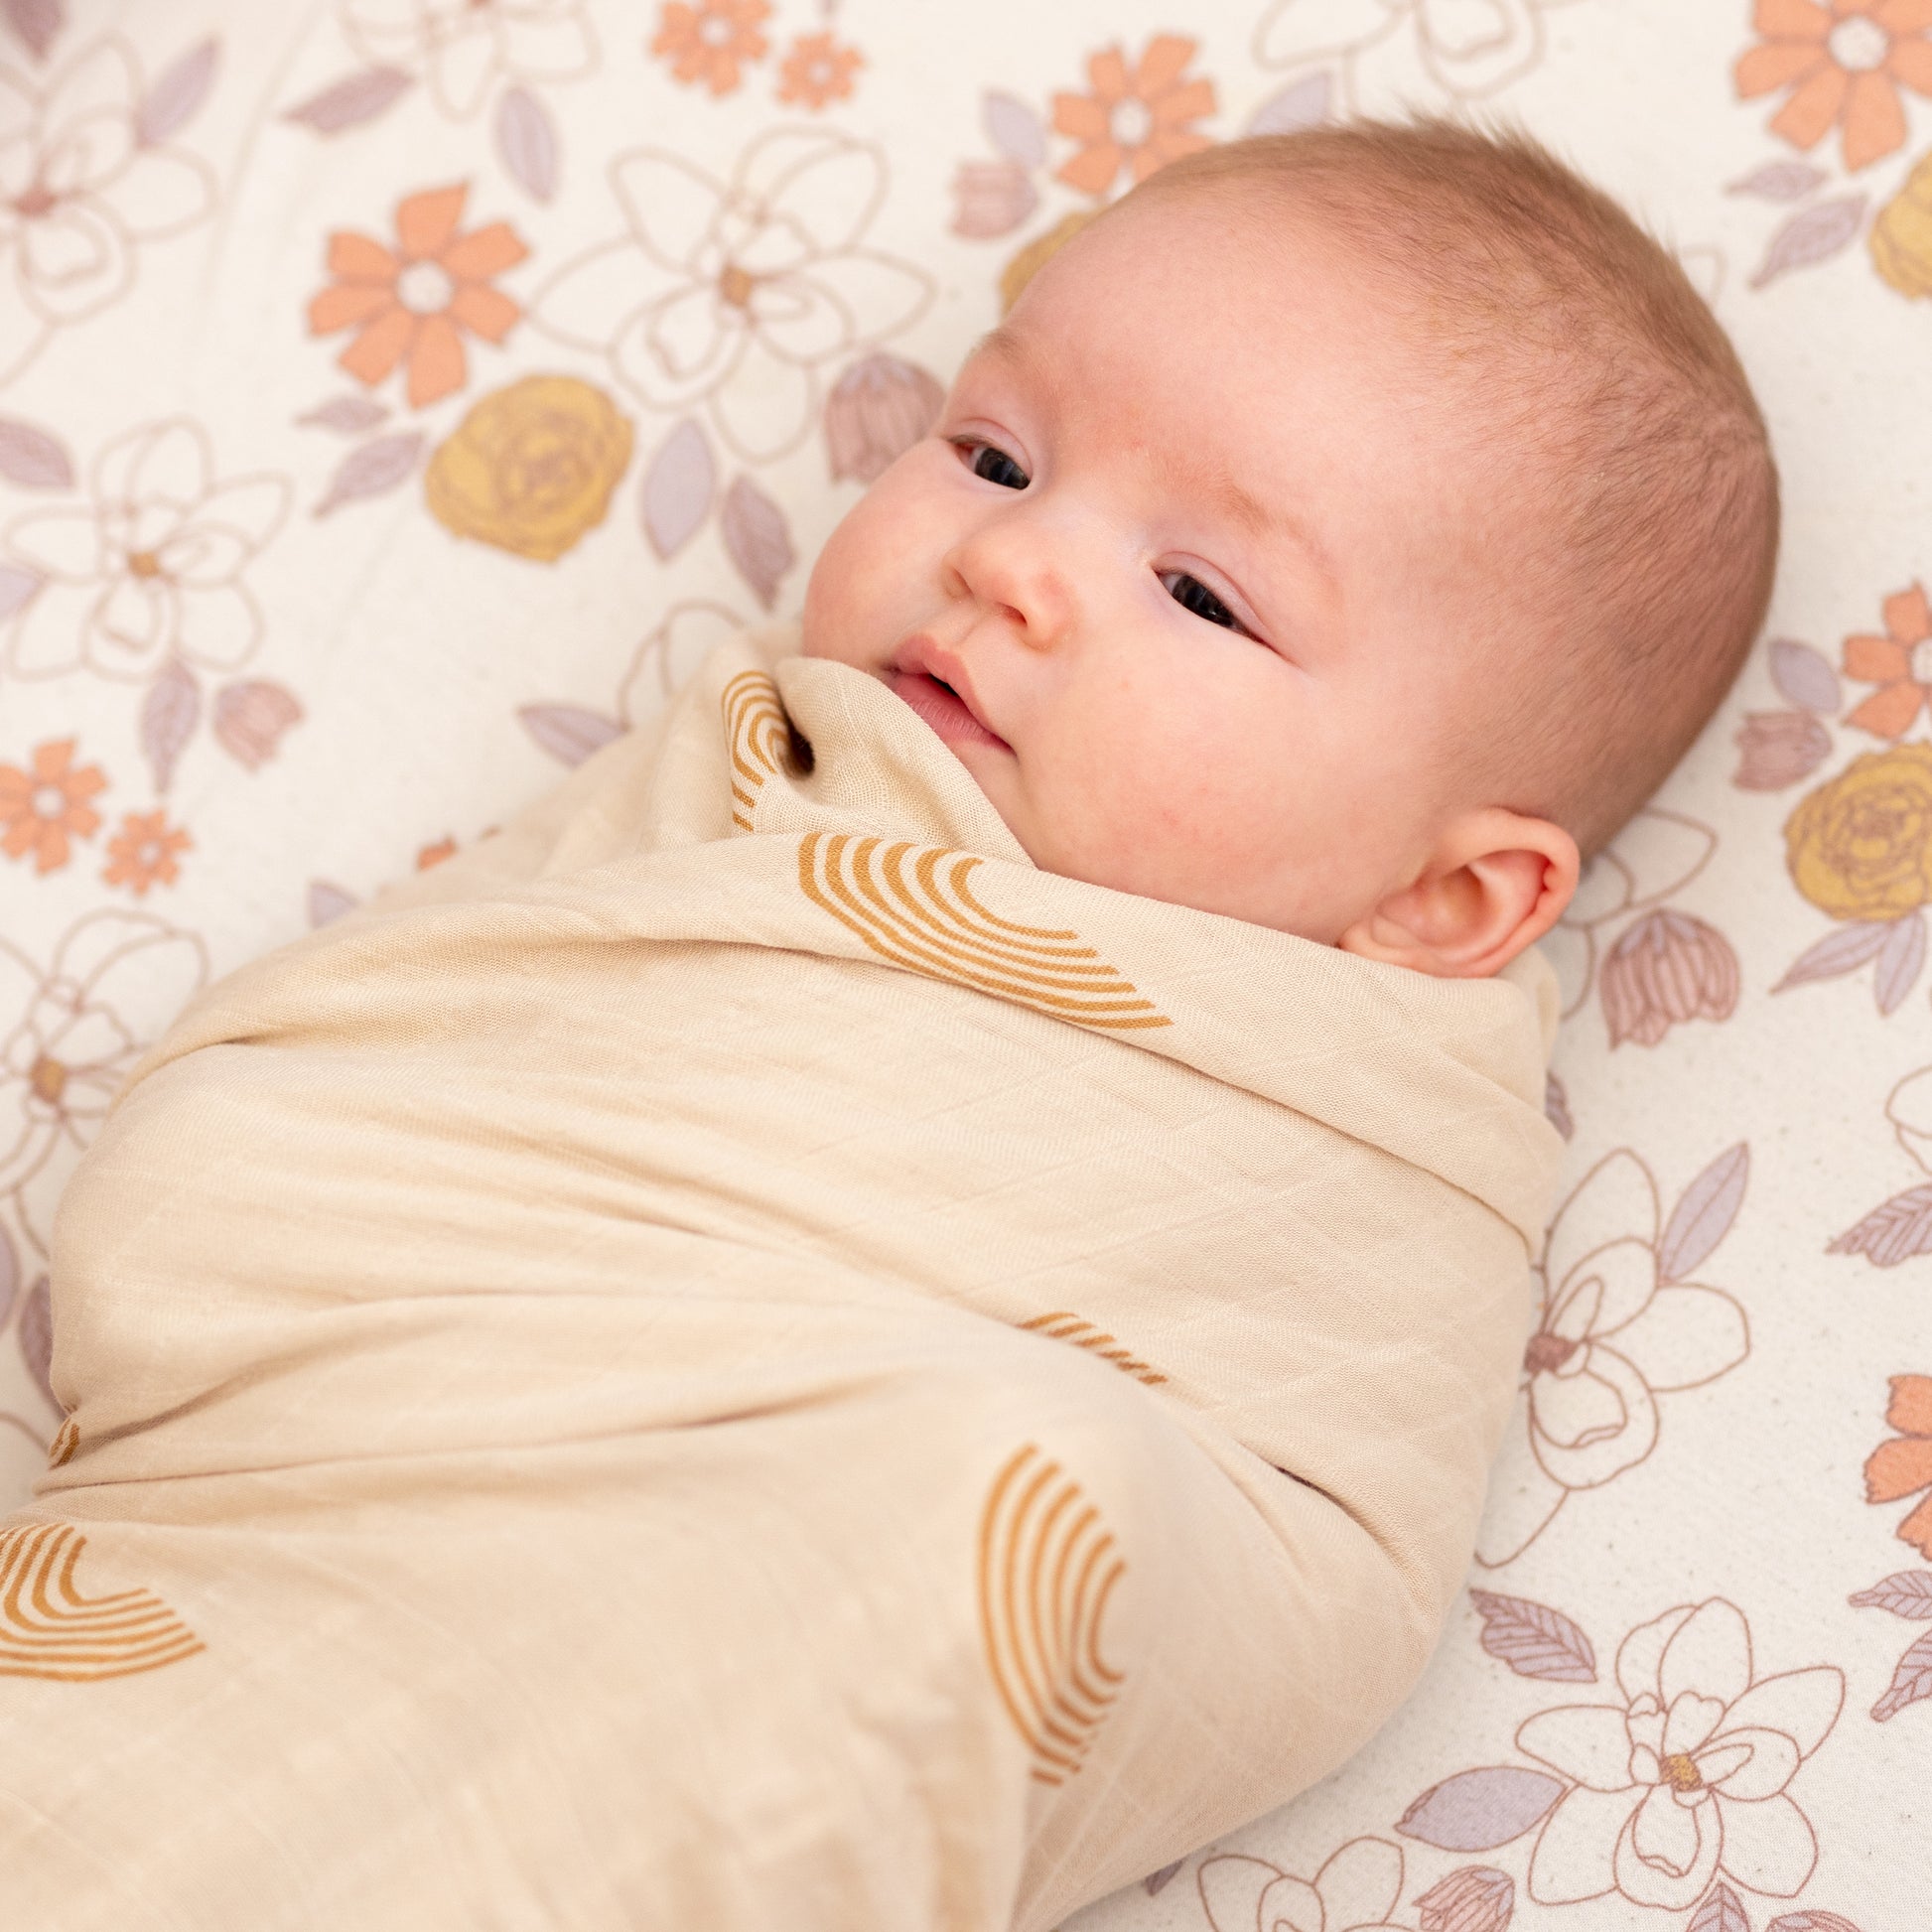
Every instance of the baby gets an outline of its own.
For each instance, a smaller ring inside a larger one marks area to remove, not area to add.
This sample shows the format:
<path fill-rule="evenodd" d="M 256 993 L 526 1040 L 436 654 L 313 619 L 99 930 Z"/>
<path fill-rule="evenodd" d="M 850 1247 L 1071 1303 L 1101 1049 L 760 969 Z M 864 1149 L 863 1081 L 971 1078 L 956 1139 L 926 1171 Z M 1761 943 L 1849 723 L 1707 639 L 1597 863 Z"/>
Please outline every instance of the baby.
<path fill-rule="evenodd" d="M 1459 1586 L 1528 1327 L 1530 1270 L 1560 1153 L 1541 1106 L 1555 1001 L 1534 941 L 1719 702 L 1763 617 L 1776 548 L 1776 484 L 1762 423 L 1725 338 L 1671 260 L 1533 144 L 1441 126 L 1358 125 L 1230 144 L 1160 171 L 1051 259 L 963 368 L 938 420 L 839 525 L 812 574 L 803 620 L 719 645 L 657 724 L 610 745 L 496 837 L 208 990 L 137 1067 L 63 1200 L 54 1236 L 55 1385 L 70 1411 L 35 1504 L 0 1526 L 0 1922 L 50 1932 L 1031 1932 L 1292 1798 L 1357 1748 L 1414 1684 Z"/>

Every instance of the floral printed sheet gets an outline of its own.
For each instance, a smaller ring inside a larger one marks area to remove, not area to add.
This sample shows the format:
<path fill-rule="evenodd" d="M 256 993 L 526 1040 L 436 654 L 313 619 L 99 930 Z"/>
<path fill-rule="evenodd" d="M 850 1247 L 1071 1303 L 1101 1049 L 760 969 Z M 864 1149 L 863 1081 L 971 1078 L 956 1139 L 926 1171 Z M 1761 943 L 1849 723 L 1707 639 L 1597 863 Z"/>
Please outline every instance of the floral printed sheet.
<path fill-rule="evenodd" d="M 947 8 L 831 0 L 326 0 L 300 10 L 221 0 L 0 0 L 0 1486 L 24 1497 L 56 1435 L 46 1244 L 53 1202 L 132 1057 L 200 984 L 483 835 L 610 737 L 652 713 L 712 639 L 756 617 L 796 613 L 811 556 L 860 487 L 925 427 L 961 351 L 1091 211 L 1190 147 L 1397 102 L 1516 116 L 1605 184 L 1679 249 L 1753 371 L 1783 462 L 1788 539 L 1770 626 L 1729 703 L 1649 810 L 1592 869 L 1554 945 L 1571 1009 L 1548 1101 L 1573 1150 L 1516 1413 L 1466 1595 L 1416 1698 L 1367 1751 L 1298 1803 L 1080 1915 L 1081 1928 L 1435 1932 L 1907 1932 L 1932 1918 L 1932 569 L 1916 433 L 1932 400 L 1932 0 L 1088 0 Z"/>

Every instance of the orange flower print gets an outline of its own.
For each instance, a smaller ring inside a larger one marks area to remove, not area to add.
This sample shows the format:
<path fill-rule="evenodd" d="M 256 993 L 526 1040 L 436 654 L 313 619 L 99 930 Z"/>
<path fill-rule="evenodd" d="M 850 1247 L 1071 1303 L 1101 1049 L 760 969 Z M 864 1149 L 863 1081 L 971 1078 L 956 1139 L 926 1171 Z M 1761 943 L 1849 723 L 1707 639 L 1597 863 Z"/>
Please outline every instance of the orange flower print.
<path fill-rule="evenodd" d="M 649 51 L 669 61 L 676 80 L 688 84 L 699 83 L 708 86 L 716 98 L 739 87 L 741 63 L 757 61 L 766 53 L 768 44 L 759 28 L 772 13 L 767 0 L 698 0 L 694 6 L 682 0 L 667 0 L 661 11 L 658 30 Z"/>
<path fill-rule="evenodd" d="M 417 871 L 425 871 L 445 862 L 456 854 L 458 847 L 455 837 L 446 835 L 443 839 L 421 847 L 416 855 L 415 866 Z"/>
<path fill-rule="evenodd" d="M 311 300 L 308 317 L 311 334 L 323 336 L 355 326 L 359 332 L 338 361 L 369 388 L 381 383 L 401 362 L 407 364 L 407 401 L 420 409 L 463 387 L 469 377 L 463 331 L 499 345 L 522 313 L 516 302 L 490 285 L 490 279 L 525 259 L 528 250 L 506 221 L 496 221 L 462 235 L 457 231 L 469 186 L 462 184 L 406 197 L 396 208 L 397 246 L 393 249 L 357 231 L 336 231 L 329 237 L 328 268 L 337 281 Z"/>
<path fill-rule="evenodd" d="M 46 742 L 34 751 L 31 771 L 0 763 L 0 851 L 17 860 L 33 852 L 37 873 L 44 875 L 69 862 L 69 837 L 89 838 L 100 825 L 99 815 L 85 801 L 103 789 L 107 782 L 98 765 L 72 766 L 73 739 Z"/>
<path fill-rule="evenodd" d="M 776 98 L 782 103 L 802 105 L 813 110 L 824 108 L 831 101 L 850 97 L 854 90 L 853 74 L 866 63 L 857 48 L 840 45 L 829 32 L 798 37 L 783 60 Z"/>
<path fill-rule="evenodd" d="M 1845 639 L 1843 663 L 1847 676 L 1879 686 L 1848 715 L 1847 722 L 1887 740 L 1896 740 L 1908 729 L 1932 694 L 1932 611 L 1923 588 L 1916 584 L 1884 600 L 1882 611 L 1887 635 L 1858 634 Z"/>
<path fill-rule="evenodd" d="M 101 877 L 110 886 L 126 885 L 136 897 L 144 897 L 153 884 L 172 885 L 179 876 L 176 855 L 194 844 L 187 830 L 167 827 L 165 807 L 148 814 L 124 813 L 121 831 L 108 841 L 109 862 Z"/>
<path fill-rule="evenodd" d="M 1900 1436 L 1882 1443 L 1864 1463 L 1867 1502 L 1874 1505 L 1898 1501 L 1920 1490 L 1928 1491 L 1897 1527 L 1896 1535 L 1932 1560 L 1932 1376 L 1908 1374 L 1890 1378 L 1891 1397 L 1885 1420 Z"/>
<path fill-rule="evenodd" d="M 1740 57 L 1733 73 L 1739 97 L 1751 98 L 1789 85 L 1794 89 L 1770 123 L 1771 130 L 1798 147 L 1810 150 L 1836 126 L 1841 127 L 1845 166 L 1859 170 L 1896 151 L 1906 141 L 1907 127 L 1898 86 L 1932 96 L 1932 44 L 1925 35 L 1932 22 L 1931 0 L 1755 0 L 1754 24 L 1763 41 Z"/>
<path fill-rule="evenodd" d="M 1198 44 L 1186 36 L 1161 35 L 1150 41 L 1137 67 L 1129 67 L 1119 46 L 1100 51 L 1088 60 L 1091 94 L 1055 93 L 1053 101 L 1055 130 L 1085 144 L 1057 173 L 1059 179 L 1089 196 L 1102 197 L 1125 166 L 1136 184 L 1169 162 L 1212 144 L 1185 124 L 1216 110 L 1214 85 L 1206 78 L 1181 79 Z"/>

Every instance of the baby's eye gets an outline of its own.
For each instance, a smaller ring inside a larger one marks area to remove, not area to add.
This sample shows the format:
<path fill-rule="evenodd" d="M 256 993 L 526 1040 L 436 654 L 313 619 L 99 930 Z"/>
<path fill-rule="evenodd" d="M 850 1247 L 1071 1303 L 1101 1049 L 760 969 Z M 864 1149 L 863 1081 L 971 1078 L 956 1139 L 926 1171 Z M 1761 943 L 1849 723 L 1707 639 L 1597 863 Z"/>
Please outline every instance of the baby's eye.
<path fill-rule="evenodd" d="M 1239 621 L 1223 602 L 1194 577 L 1182 572 L 1169 572 L 1161 574 L 1161 581 L 1177 603 L 1194 615 L 1209 622 L 1231 628 L 1240 628 Z"/>
<path fill-rule="evenodd" d="M 958 445 L 962 452 L 971 454 L 970 466 L 974 475 L 1005 487 L 1025 489 L 1031 479 L 1009 455 L 989 444 L 967 441 Z"/>

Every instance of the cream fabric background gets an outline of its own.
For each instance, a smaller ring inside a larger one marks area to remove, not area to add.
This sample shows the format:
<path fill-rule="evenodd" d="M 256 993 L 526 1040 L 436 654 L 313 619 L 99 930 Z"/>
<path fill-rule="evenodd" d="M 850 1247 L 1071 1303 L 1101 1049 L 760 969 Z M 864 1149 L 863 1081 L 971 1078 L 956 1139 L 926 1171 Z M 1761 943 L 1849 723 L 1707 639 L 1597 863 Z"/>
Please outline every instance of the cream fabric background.
<path fill-rule="evenodd" d="M 1932 618 L 1923 596 L 1932 205 L 1932 5 L 1914 0 L 1234 0 L 1186 9 L 1126 0 L 952 7 L 754 0 L 628 7 L 600 0 L 332 0 L 272 9 L 227 0 L 11 0 L 0 12 L 0 1297 L 12 1341 L 0 1373 L 0 1479 L 24 1496 L 52 1436 L 44 1247 L 52 1203 L 117 1078 L 196 986 L 499 822 L 620 726 L 649 716 L 705 643 L 742 620 L 796 612 L 810 558 L 868 474 L 904 441 L 1032 249 L 1178 147 L 1359 105 L 1499 108 L 1543 134 L 1677 244 L 1741 348 L 1770 416 L 1786 480 L 1786 557 L 1766 641 L 1686 765 L 1591 877 L 1562 939 L 1571 1006 L 1551 1101 L 1572 1137 L 1547 1298 L 1469 1591 L 1417 1698 L 1365 1753 L 1288 1811 L 1083 1914 L 1082 1927 L 1534 1928 L 1882 1932 L 1923 1922 L 1932 1879 L 1924 1797 L 1932 1761 L 1932 1044 L 1923 906 L 1932 897 Z"/>

